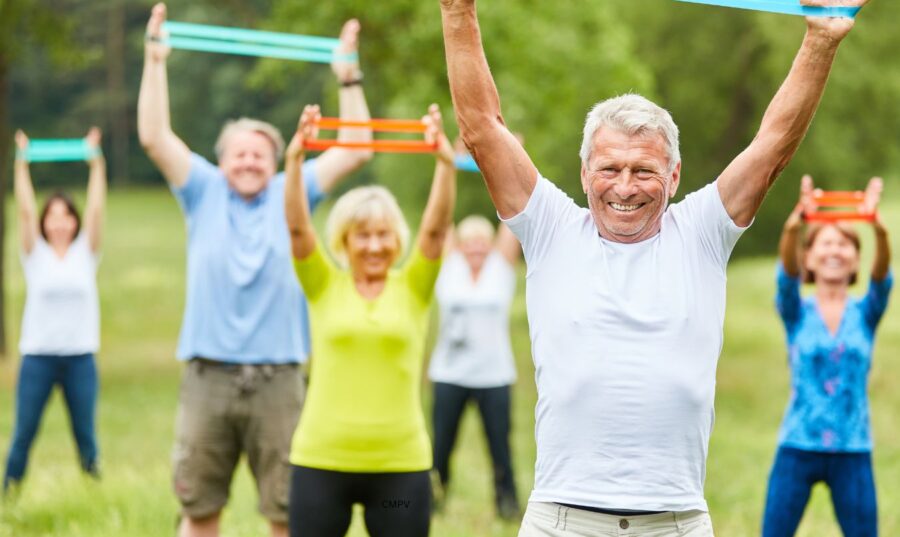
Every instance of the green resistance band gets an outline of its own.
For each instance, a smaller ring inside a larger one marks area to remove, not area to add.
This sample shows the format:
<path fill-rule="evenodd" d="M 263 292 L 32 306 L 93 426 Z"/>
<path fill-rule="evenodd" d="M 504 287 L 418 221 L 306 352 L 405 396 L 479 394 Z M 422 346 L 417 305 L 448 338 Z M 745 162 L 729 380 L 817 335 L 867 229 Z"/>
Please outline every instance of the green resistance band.
<path fill-rule="evenodd" d="M 854 18 L 859 11 L 860 7 L 844 6 L 803 6 L 799 0 L 677 0 L 677 1 L 743 9 L 802 16 Z"/>
<path fill-rule="evenodd" d="M 24 152 L 20 151 L 16 154 L 28 162 L 56 162 L 87 161 L 100 154 L 100 148 L 90 146 L 84 138 L 76 139 L 36 139 L 30 140 L 28 146 Z"/>
<path fill-rule="evenodd" d="M 162 43 L 177 49 L 283 59 L 324 63 L 330 63 L 335 60 L 344 61 L 356 61 L 358 57 L 356 53 L 336 55 L 335 51 L 341 43 L 338 39 L 227 27 L 168 21 L 163 24 L 163 30 L 167 35 L 161 39 Z"/>

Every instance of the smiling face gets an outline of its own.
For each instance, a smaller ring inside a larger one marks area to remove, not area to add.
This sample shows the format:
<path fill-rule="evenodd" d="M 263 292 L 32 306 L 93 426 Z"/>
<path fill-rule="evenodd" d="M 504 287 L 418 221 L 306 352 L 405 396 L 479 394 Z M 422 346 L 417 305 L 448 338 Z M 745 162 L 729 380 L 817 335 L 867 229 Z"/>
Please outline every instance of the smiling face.
<path fill-rule="evenodd" d="M 355 223 L 349 228 L 345 240 L 346 253 L 351 271 L 356 278 L 375 279 L 382 279 L 386 277 L 390 268 L 398 258 L 401 246 L 399 236 L 388 220 L 384 219 L 368 219 Z"/>
<path fill-rule="evenodd" d="M 223 149 L 219 158 L 219 166 L 232 189 L 245 199 L 250 199 L 256 196 L 267 186 L 269 181 L 275 174 L 277 170 L 276 151 L 272 141 L 262 133 L 249 130 L 242 130 L 230 134 L 225 142 Z"/>
<path fill-rule="evenodd" d="M 663 137 L 657 134 L 642 134 L 633 136 L 604 126 L 596 132 L 588 161 L 583 163 L 581 176 L 583 189 L 587 196 L 590 209 L 598 230 L 602 237 L 615 242 L 634 243 L 649 239 L 657 234 L 669 200 L 676 192 L 680 175 L 680 162 L 670 171 L 668 151 Z"/>
<path fill-rule="evenodd" d="M 65 249 L 70 245 L 75 238 L 77 234 L 79 226 L 79 222 L 75 214 L 73 214 L 65 201 L 61 199 L 57 198 L 51 200 L 46 207 L 41 223 L 41 229 L 46 241 L 54 247 Z"/>
<path fill-rule="evenodd" d="M 804 265 L 808 273 L 812 274 L 815 283 L 838 284 L 848 285 L 852 283 L 859 269 L 860 254 L 857 242 L 853 239 L 853 235 L 833 225 L 827 225 L 813 232 L 812 241 L 805 252 Z"/>

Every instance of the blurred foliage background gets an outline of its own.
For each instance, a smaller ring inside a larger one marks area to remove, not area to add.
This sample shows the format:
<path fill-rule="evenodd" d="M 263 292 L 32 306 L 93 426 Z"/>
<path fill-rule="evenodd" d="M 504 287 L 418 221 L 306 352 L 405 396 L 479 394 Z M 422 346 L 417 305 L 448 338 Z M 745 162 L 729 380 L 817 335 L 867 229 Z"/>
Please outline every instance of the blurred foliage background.
<path fill-rule="evenodd" d="M 480 0 L 479 9 L 488 57 L 500 88 L 507 123 L 525 135 L 527 147 L 543 172 L 580 200 L 578 151 L 584 114 L 598 100 L 629 91 L 641 92 L 671 111 L 682 131 L 684 177 L 681 195 L 711 181 L 752 138 L 768 102 L 784 78 L 804 33 L 804 22 L 799 18 L 657 0 Z M 139 0 L 0 0 L 0 101 L 8 113 L 0 113 L 0 143 L 17 127 L 36 137 L 81 136 L 92 123 L 103 127 L 113 186 L 164 183 L 138 146 L 134 125 L 136 101 L 141 72 L 144 28 L 152 2 Z M 758 221 L 739 246 L 738 255 L 772 252 L 771 238 L 796 199 L 797 177 L 811 172 L 819 184 L 837 188 L 861 188 L 873 174 L 892 179 L 900 175 L 900 114 L 895 113 L 900 97 L 900 72 L 889 60 L 900 48 L 900 2 L 876 0 L 861 14 L 858 27 L 843 46 L 824 101 L 807 140 L 766 203 Z M 361 55 L 368 98 L 374 117 L 418 117 L 430 102 L 438 102 L 452 119 L 442 43 L 438 0 L 335 0 L 324 2 L 289 0 L 194 0 L 169 3 L 169 19 L 336 37 L 343 21 L 356 16 L 363 24 Z M 337 113 L 337 87 L 326 65 L 174 51 L 169 62 L 173 126 L 194 150 L 209 157 L 219 128 L 226 119 L 246 115 L 266 119 L 287 132 L 304 103 L 322 102 L 326 113 Z M 383 155 L 344 188 L 372 180 L 386 184 L 411 208 L 422 204 L 429 184 L 431 160 L 423 157 Z M 44 165 L 33 170 L 38 187 L 82 184 L 85 174 L 78 165 Z M 462 174 L 459 214 L 493 212 L 477 176 Z"/>

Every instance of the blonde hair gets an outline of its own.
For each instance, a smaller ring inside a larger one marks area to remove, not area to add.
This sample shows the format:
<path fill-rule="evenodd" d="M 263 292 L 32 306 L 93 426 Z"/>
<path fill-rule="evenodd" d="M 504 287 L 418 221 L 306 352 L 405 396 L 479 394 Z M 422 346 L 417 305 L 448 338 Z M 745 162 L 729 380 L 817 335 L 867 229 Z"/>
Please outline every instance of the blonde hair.
<path fill-rule="evenodd" d="M 347 234 L 353 226 L 366 221 L 385 220 L 397 236 L 400 255 L 406 250 L 410 236 L 410 229 L 395 198 L 386 187 L 374 185 L 355 188 L 342 195 L 336 202 L 327 219 L 326 228 L 327 245 L 335 259 L 346 268 L 348 264 L 346 245 Z"/>
<path fill-rule="evenodd" d="M 239 132 L 256 132 L 266 137 L 272 145 L 275 155 L 276 163 L 280 161 L 283 155 L 285 147 L 285 142 L 279 130 L 271 124 L 263 121 L 245 117 L 235 120 L 229 120 L 222 128 L 215 144 L 215 153 L 220 160 L 224 152 L 228 139 L 233 135 Z"/>
<path fill-rule="evenodd" d="M 458 240 L 462 243 L 472 239 L 482 238 L 489 242 L 493 241 L 495 231 L 493 226 L 487 218 L 479 215 L 469 215 L 458 223 L 456 232 Z"/>

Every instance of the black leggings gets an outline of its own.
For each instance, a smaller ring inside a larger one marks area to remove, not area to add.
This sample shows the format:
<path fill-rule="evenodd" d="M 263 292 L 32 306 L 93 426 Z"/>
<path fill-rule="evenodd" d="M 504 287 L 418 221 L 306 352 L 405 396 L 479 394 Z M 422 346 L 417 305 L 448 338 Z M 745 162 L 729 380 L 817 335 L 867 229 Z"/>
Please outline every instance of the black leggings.
<path fill-rule="evenodd" d="M 429 532 L 431 509 L 431 485 L 428 471 L 388 473 L 351 473 L 316 469 L 294 465 L 292 474 L 289 511 L 291 537 L 344 537 L 351 523 L 353 504 L 363 504 L 365 511 L 365 523 L 370 537 L 427 537 Z"/>
<path fill-rule="evenodd" d="M 517 506 L 516 490 L 512 465 L 509 440 L 511 426 L 510 411 L 510 386 L 476 389 L 450 384 L 434 382 L 433 424 L 434 428 L 434 465 L 444 486 L 448 484 L 450 476 L 450 457 L 456 440 L 461 417 L 468 401 L 474 399 L 479 407 L 493 465 L 496 503 L 499 509 L 506 503 Z"/>

